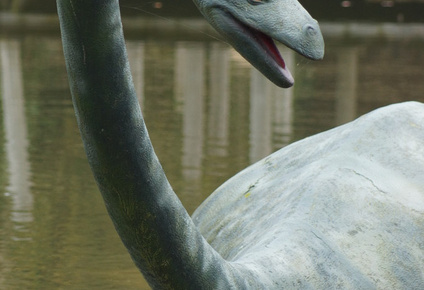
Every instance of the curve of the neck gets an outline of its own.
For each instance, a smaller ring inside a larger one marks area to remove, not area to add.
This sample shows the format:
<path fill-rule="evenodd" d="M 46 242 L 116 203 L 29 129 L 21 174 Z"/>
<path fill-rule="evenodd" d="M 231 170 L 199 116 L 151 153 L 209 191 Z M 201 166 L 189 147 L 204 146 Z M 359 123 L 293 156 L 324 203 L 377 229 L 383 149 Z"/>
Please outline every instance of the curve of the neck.
<path fill-rule="evenodd" d="M 116 229 L 134 261 L 153 288 L 168 289 L 231 289 L 235 281 L 235 271 L 204 239 L 198 231 L 178 198 L 173 191 L 155 154 L 148 135 L 135 93 L 129 68 L 123 35 L 118 0 L 57 0 L 65 57 L 73 101 L 78 123 L 90 165 Z"/>

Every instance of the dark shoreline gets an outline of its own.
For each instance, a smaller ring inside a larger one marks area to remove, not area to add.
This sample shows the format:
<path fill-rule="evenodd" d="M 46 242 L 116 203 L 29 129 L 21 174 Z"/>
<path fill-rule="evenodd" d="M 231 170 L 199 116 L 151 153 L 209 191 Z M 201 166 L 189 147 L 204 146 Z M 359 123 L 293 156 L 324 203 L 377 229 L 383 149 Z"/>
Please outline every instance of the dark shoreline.
<path fill-rule="evenodd" d="M 424 4 L 424 0 L 330 0 L 300 0 L 299 2 L 309 11 L 312 16 L 320 21 L 360 21 L 383 22 L 424 22 Z M 161 0 L 144 2 L 137 0 L 121 0 L 120 5 L 123 16 L 152 17 L 156 15 L 160 17 L 185 18 L 200 17 L 200 13 L 191 0 Z M 51 0 L 43 2 L 31 0 L 19 1 L 20 5 L 6 4 L 0 0 L 0 12 L 14 12 L 32 14 L 56 14 L 56 8 L 55 1 Z"/>

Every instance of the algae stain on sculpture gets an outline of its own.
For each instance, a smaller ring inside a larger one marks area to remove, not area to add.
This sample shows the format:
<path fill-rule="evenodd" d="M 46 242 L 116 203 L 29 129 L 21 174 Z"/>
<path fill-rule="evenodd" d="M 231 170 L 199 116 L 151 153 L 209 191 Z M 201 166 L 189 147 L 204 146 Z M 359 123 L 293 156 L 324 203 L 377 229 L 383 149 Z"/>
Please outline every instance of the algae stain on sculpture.
<path fill-rule="evenodd" d="M 224 37 L 225 41 L 232 45 L 239 53 L 269 79 L 280 87 L 289 87 L 293 85 L 294 81 L 281 56 L 274 42 L 275 41 L 282 43 L 305 57 L 315 60 L 323 59 L 324 54 L 324 41 L 317 21 L 313 19 L 297 0 L 194 0 L 200 11 L 216 30 Z"/>

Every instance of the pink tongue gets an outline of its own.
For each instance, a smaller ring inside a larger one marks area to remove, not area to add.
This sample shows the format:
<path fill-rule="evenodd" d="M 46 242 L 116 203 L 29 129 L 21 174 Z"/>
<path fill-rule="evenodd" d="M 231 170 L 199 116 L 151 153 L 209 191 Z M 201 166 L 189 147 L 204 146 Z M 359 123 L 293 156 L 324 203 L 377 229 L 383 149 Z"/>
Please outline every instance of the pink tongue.
<path fill-rule="evenodd" d="M 262 39 L 264 44 L 265 44 L 269 51 L 273 54 L 274 58 L 280 65 L 284 70 L 285 68 L 285 63 L 278 50 L 274 42 L 270 37 L 263 35 Z"/>

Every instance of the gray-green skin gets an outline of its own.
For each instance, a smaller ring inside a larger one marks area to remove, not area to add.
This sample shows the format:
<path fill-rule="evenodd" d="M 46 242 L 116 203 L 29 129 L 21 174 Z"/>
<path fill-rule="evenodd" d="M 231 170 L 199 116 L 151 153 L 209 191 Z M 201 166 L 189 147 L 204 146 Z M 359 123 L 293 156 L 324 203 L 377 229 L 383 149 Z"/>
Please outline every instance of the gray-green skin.
<path fill-rule="evenodd" d="M 170 186 L 152 147 L 135 94 L 126 53 L 118 2 L 113 0 L 57 0 L 66 63 L 76 116 L 90 165 L 117 231 L 135 263 L 153 289 L 264 289 L 303 288 L 324 289 L 423 288 L 424 202 L 424 129 L 424 105 L 411 103 L 385 108 L 349 124 L 291 145 L 248 168 L 228 181 L 200 206 L 191 219 Z"/>
<path fill-rule="evenodd" d="M 286 88 L 293 85 L 294 80 L 281 57 L 272 39 L 282 43 L 308 58 L 316 60 L 322 59 L 324 55 L 324 41 L 318 24 L 300 4 L 297 0 L 194 0 L 198 8 L 211 25 L 245 58 L 263 74 L 278 86 Z"/>

